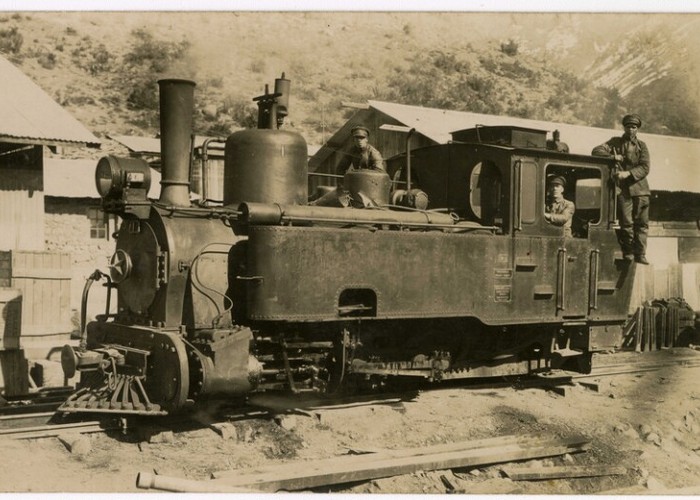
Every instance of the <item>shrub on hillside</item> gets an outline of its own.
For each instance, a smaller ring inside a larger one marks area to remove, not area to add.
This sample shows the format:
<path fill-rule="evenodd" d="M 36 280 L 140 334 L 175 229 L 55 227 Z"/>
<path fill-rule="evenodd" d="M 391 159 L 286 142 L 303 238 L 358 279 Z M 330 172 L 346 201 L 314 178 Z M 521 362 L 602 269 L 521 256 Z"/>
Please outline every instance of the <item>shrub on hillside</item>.
<path fill-rule="evenodd" d="M 160 76 L 167 71 L 184 57 L 190 46 L 188 41 L 175 42 L 155 39 L 146 29 L 138 29 L 132 32 L 134 39 L 130 51 L 125 54 L 123 58 L 125 65 L 120 76 L 121 85 L 127 95 L 126 103 L 128 108 L 134 110 L 145 110 L 152 113 L 156 112 L 158 108 L 158 89 L 156 83 Z M 144 118 L 145 121 L 154 121 L 150 118 Z"/>
<path fill-rule="evenodd" d="M 48 52 L 42 51 L 37 56 L 37 60 L 40 65 L 41 66 L 46 69 L 52 69 L 56 66 L 57 59 L 56 55 L 52 52 Z"/>
<path fill-rule="evenodd" d="M 104 44 L 99 44 L 97 47 L 93 46 L 93 42 L 91 38 L 86 36 L 82 38 L 76 47 L 71 53 L 71 60 L 77 67 L 85 71 L 91 75 L 95 76 L 112 70 L 116 57 L 109 52 Z"/>
<path fill-rule="evenodd" d="M 235 123 L 244 128 L 255 128 L 257 125 L 257 108 L 249 99 L 231 96 L 228 96 L 224 101 L 222 112 L 229 115 Z"/>
<path fill-rule="evenodd" d="M 89 52 L 85 67 L 85 68 L 90 74 L 94 76 L 107 71 L 111 70 L 115 58 L 106 48 L 104 44 L 101 44 Z"/>
<path fill-rule="evenodd" d="M 158 73 L 163 73 L 169 68 L 171 64 L 181 58 L 188 49 L 190 45 L 187 40 L 176 42 L 157 40 L 150 33 L 144 29 L 138 29 L 131 32 L 135 40 L 130 50 L 124 57 L 124 62 L 133 67 Z"/>
<path fill-rule="evenodd" d="M 517 56 L 519 48 L 519 44 L 515 40 L 511 39 L 508 42 L 500 44 L 500 51 L 509 56 Z"/>
<path fill-rule="evenodd" d="M 158 109 L 159 103 L 158 87 L 156 81 L 150 78 L 142 78 L 132 82 L 132 85 L 127 97 L 126 102 L 128 108 L 134 110 L 149 110 L 154 111 Z"/>
<path fill-rule="evenodd" d="M 19 31 L 17 27 L 10 27 L 12 28 L 0 30 L 0 52 L 11 54 L 18 54 L 20 51 L 24 40 L 22 35 Z"/>

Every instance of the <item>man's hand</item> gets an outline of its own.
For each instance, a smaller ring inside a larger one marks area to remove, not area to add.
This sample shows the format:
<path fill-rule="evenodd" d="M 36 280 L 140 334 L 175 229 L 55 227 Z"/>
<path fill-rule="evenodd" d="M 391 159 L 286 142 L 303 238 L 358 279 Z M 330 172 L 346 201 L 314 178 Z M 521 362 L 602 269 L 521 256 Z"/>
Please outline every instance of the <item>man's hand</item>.
<path fill-rule="evenodd" d="M 622 180 L 626 179 L 626 178 L 630 177 L 631 173 L 628 171 L 619 171 L 614 174 L 617 179 Z"/>
<path fill-rule="evenodd" d="M 616 162 L 620 162 L 620 163 L 624 161 L 624 156 L 623 156 L 619 154 L 614 154 L 613 157 Z"/>

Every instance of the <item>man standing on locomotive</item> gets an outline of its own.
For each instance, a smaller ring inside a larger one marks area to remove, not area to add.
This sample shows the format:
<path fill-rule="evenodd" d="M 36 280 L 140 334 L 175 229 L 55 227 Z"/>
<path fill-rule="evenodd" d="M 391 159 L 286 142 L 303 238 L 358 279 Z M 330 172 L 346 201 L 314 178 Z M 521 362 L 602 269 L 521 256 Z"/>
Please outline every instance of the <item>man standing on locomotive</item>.
<path fill-rule="evenodd" d="M 646 250 L 649 216 L 650 192 L 647 176 L 650 170 L 650 156 L 646 144 L 637 138 L 637 133 L 642 124 L 640 116 L 636 114 L 629 114 L 624 116 L 622 122 L 625 132 L 621 137 L 613 137 L 605 143 L 596 147 L 592 151 L 591 155 L 613 157 L 619 166 L 614 174 L 615 181 L 620 190 L 617 199 L 617 210 L 620 227 L 620 244 L 625 259 L 647 265 Z"/>
<path fill-rule="evenodd" d="M 563 194 L 566 186 L 566 180 L 560 176 L 549 176 L 547 183 L 547 202 L 545 206 L 545 213 L 544 217 L 546 221 L 554 225 L 563 226 L 565 237 L 572 237 L 572 221 L 575 210 L 575 204 L 564 198 Z"/>
<path fill-rule="evenodd" d="M 358 125 L 351 129 L 354 144 L 352 150 L 347 152 L 338 164 L 337 171 L 338 175 L 344 175 L 349 168 L 360 169 L 386 170 L 383 158 L 380 152 L 368 142 L 369 133 L 369 129 L 363 126 Z"/>

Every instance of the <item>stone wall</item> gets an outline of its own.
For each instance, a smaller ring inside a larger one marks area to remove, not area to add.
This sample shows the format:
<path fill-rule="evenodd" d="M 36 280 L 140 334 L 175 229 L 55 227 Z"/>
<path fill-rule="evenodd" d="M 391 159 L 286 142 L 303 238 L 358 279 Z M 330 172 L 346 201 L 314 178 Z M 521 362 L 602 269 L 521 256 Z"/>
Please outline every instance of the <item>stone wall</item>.
<path fill-rule="evenodd" d="M 117 242 L 111 236 L 116 230 L 115 220 L 110 220 L 108 231 L 109 239 L 91 239 L 90 234 L 90 222 L 87 211 L 88 207 L 99 207 L 99 199 L 83 198 L 45 197 L 45 228 L 46 250 L 70 253 L 72 261 L 71 304 L 74 316 L 78 322 L 82 293 L 86 280 L 95 269 L 107 272 L 107 264 Z M 106 289 L 101 286 L 104 280 L 91 287 L 88 308 L 88 319 L 104 312 L 106 293 Z M 112 302 L 116 304 L 116 293 L 113 293 Z"/>

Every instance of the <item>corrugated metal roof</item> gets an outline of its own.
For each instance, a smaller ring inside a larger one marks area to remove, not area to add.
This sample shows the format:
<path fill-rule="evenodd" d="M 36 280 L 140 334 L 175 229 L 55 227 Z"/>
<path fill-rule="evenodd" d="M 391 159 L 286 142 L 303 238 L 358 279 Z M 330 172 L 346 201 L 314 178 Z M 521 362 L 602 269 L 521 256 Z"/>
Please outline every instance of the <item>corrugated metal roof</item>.
<path fill-rule="evenodd" d="M 369 100 L 370 107 L 393 118 L 406 126 L 415 128 L 417 132 L 440 144 L 450 142 L 452 132 L 481 125 L 489 126 L 498 125 L 511 125 L 550 131 L 557 129 L 561 134 L 561 141 L 569 145 L 571 153 L 588 155 L 595 146 L 604 142 L 613 136 L 622 134 L 622 129 L 615 130 L 520 118 L 447 110 Z M 700 171 L 697 167 L 700 163 L 700 140 L 687 138 L 640 133 L 639 137 L 650 147 L 651 167 L 649 178 L 651 190 L 700 192 Z M 349 133 L 348 127 L 344 126 L 330 139 L 329 143 L 342 143 L 341 135 Z M 329 155 L 329 148 L 325 146 L 319 151 L 318 156 Z"/>
<path fill-rule="evenodd" d="M 110 135 L 108 137 L 125 146 L 133 153 L 143 154 L 160 155 L 161 142 L 159 138 L 144 137 L 138 136 Z M 215 138 L 204 136 L 195 136 L 195 148 L 201 147 L 205 140 Z M 213 145 L 209 147 L 209 154 L 218 155 L 222 155 L 222 151 L 220 147 L 216 149 Z"/>
<path fill-rule="evenodd" d="M 134 136 L 112 135 L 108 135 L 109 138 L 123 145 L 131 151 L 131 152 L 143 154 L 160 154 L 160 138 L 155 138 Z"/>
<path fill-rule="evenodd" d="M 9 142 L 17 141 L 37 144 L 56 145 L 69 143 L 84 144 L 97 148 L 101 143 L 96 137 L 66 110 L 57 103 L 25 74 L 6 59 L 0 55 L 0 126 L 0 141 Z"/>
<path fill-rule="evenodd" d="M 89 159 L 76 159 L 70 160 L 64 159 L 44 158 L 44 192 L 45 196 L 73 198 L 100 198 L 95 185 L 95 169 L 98 161 Z M 158 199 L 160 194 L 160 183 L 161 177 L 159 172 L 151 168 L 151 186 L 148 194 L 149 198 Z"/>
<path fill-rule="evenodd" d="M 132 153 L 160 155 L 160 138 L 154 138 L 134 136 L 114 135 L 109 135 L 108 137 L 128 148 Z M 206 139 L 212 139 L 211 137 L 203 136 L 195 136 L 195 148 L 201 147 Z M 322 147 L 319 145 L 308 145 L 308 155 L 312 156 Z M 209 154 L 218 155 L 223 155 L 222 149 L 210 149 Z"/>

